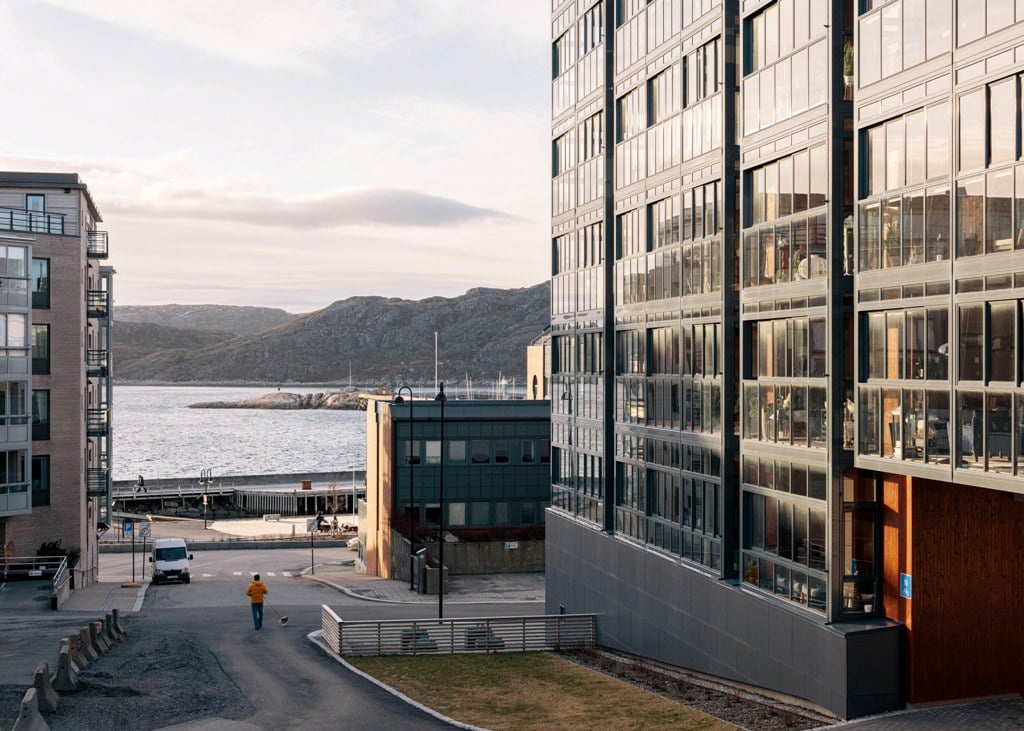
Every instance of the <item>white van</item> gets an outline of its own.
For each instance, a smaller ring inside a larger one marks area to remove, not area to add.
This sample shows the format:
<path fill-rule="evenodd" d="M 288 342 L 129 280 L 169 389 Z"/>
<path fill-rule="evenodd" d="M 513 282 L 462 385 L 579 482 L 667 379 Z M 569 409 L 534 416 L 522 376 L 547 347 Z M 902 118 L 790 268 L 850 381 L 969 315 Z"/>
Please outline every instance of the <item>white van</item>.
<path fill-rule="evenodd" d="M 153 564 L 152 571 L 152 583 L 156 584 L 168 581 L 180 581 L 186 584 L 190 583 L 189 561 L 194 559 L 193 555 L 189 554 L 184 540 L 180 538 L 160 538 L 153 541 L 153 551 L 149 561 Z"/>

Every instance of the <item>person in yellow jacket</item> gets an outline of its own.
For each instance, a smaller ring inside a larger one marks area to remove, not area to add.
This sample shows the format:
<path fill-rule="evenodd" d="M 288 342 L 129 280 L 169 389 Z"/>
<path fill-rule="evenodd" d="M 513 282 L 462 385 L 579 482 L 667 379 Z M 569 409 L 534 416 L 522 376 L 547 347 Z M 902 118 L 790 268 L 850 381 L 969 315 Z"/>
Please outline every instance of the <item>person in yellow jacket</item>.
<path fill-rule="evenodd" d="M 263 608 L 264 598 L 269 592 L 268 588 L 260 579 L 260 574 L 255 574 L 252 581 L 246 591 L 246 595 L 250 597 L 251 601 L 252 614 L 255 630 L 260 630 L 263 623 Z"/>

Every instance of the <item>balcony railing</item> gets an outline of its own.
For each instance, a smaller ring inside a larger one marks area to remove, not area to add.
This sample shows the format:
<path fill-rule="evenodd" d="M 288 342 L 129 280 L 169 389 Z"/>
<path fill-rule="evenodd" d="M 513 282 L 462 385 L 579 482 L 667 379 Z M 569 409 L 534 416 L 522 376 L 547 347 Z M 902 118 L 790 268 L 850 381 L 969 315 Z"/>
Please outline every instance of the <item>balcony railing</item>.
<path fill-rule="evenodd" d="M 16 209 L 0 208 L 0 230 L 34 233 L 42 233 L 56 235 L 64 235 L 65 231 L 64 218 L 62 214 L 45 213 Z"/>
<path fill-rule="evenodd" d="M 109 409 L 105 408 L 92 408 L 87 410 L 87 432 L 88 436 L 106 436 L 109 431 Z"/>
<path fill-rule="evenodd" d="M 109 470 L 102 468 L 87 468 L 87 495 L 90 497 L 101 497 L 107 495 L 109 484 Z"/>
<path fill-rule="evenodd" d="M 108 304 L 108 292 L 103 290 L 89 290 L 87 293 L 87 316 L 90 318 L 107 318 L 109 309 Z"/>
<path fill-rule="evenodd" d="M 90 376 L 95 376 L 104 377 L 108 375 L 109 353 L 106 349 L 88 349 L 86 356 L 87 371 Z"/>
<path fill-rule="evenodd" d="M 95 259 L 108 259 L 108 231 L 88 231 L 88 237 L 87 252 L 88 258 Z"/>

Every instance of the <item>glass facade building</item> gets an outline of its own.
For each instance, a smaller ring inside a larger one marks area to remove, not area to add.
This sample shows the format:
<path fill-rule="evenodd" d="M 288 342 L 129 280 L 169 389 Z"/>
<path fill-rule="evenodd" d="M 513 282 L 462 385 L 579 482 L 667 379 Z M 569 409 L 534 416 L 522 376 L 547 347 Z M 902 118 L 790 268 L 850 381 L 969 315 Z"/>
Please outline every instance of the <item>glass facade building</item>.
<path fill-rule="evenodd" d="M 1024 634 L 1001 619 L 979 642 L 992 644 L 1003 673 L 983 669 L 980 650 L 944 641 L 940 625 L 984 610 L 967 588 L 974 580 L 999 577 L 999 555 L 1022 553 L 1024 450 L 1024 374 L 1021 367 L 1024 289 L 1024 163 L 1021 136 L 1024 3 L 1006 0 L 552 0 L 552 504 L 548 524 L 548 606 L 597 612 L 609 646 L 803 697 L 847 718 L 918 702 L 1016 692 Z M 992 541 L 992 558 L 950 570 L 935 542 L 964 532 L 972 543 Z M 934 667 L 954 659 L 977 671 L 973 679 L 948 683 Z M 920 587 L 942 586 L 954 600 L 912 593 L 914 575 Z"/>

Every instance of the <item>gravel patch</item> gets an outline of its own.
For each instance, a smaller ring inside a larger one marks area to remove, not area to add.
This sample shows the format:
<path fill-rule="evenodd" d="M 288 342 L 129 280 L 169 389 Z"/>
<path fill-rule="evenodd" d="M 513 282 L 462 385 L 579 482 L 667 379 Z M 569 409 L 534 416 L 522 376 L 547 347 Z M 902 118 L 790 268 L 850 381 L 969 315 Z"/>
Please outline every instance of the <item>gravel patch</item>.
<path fill-rule="evenodd" d="M 122 641 L 79 674 L 79 686 L 77 692 L 61 694 L 57 712 L 42 716 L 52 731 L 137 731 L 145 731 L 215 716 L 227 719 L 243 719 L 253 715 L 256 709 L 223 670 L 214 655 L 195 639 L 181 633 L 149 628 L 139 622 Z M 9 729 L 17 718 L 21 700 L 29 685 L 21 686 L 0 686 L 0 728 Z"/>
<path fill-rule="evenodd" d="M 834 723 L 837 719 L 693 675 L 645 661 L 640 658 L 620 655 L 604 651 L 564 652 L 565 657 L 586 667 L 615 677 L 745 729 L 760 731 L 792 731 L 815 728 Z"/>

